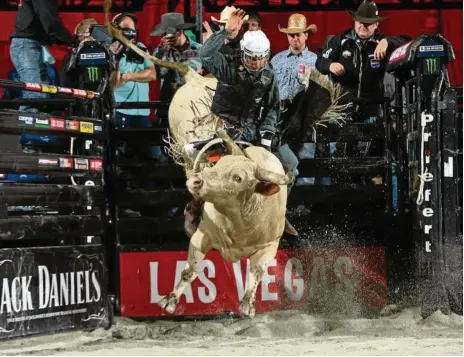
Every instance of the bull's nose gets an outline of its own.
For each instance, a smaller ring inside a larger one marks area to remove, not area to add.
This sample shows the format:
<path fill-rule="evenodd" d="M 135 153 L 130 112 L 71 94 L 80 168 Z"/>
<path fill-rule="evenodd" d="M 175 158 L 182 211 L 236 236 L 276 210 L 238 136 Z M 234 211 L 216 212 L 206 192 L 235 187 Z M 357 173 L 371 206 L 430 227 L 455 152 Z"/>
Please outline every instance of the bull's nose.
<path fill-rule="evenodd" d="M 199 176 L 193 175 L 188 179 L 187 184 L 188 185 L 194 188 L 201 188 L 203 184 L 203 180 L 198 177 Z"/>

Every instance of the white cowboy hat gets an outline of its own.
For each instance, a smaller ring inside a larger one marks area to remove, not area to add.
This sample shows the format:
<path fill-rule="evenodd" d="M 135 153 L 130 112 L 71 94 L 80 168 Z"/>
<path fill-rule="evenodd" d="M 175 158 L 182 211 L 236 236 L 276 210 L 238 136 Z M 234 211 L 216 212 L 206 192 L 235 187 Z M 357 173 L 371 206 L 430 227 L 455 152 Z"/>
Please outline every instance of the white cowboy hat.
<path fill-rule="evenodd" d="M 226 24 L 231 14 L 238 9 L 233 6 L 226 6 L 223 10 L 220 15 L 220 19 L 218 19 L 213 16 L 211 16 L 211 20 L 215 22 L 216 23 L 222 24 Z M 244 21 L 247 21 L 249 17 L 247 14 L 244 18 Z"/>

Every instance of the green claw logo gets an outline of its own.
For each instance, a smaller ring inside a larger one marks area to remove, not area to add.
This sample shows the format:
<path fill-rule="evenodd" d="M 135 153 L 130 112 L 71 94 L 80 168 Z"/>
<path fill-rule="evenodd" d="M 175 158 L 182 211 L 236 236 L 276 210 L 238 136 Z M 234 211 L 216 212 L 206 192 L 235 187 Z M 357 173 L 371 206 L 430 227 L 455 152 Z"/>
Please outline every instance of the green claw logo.
<path fill-rule="evenodd" d="M 436 73 L 437 71 L 437 59 L 435 58 L 429 58 L 425 59 L 425 60 L 427 68 L 427 73 Z"/>
<path fill-rule="evenodd" d="M 90 82 L 97 82 L 99 77 L 99 68 L 97 67 L 89 67 L 87 68 L 88 78 Z"/>

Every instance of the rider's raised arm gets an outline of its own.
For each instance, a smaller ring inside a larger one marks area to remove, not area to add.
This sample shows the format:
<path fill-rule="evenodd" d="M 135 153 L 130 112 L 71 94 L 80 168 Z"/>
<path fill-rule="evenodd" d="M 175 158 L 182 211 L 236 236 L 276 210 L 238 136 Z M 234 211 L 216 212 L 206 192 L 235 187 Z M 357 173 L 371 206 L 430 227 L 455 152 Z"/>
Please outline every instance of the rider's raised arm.
<path fill-rule="evenodd" d="M 204 68 L 220 81 L 229 82 L 231 81 L 233 77 L 232 70 L 233 68 L 225 55 L 219 52 L 230 32 L 229 32 L 224 29 L 213 34 L 202 46 L 199 51 L 199 56 Z"/>
<path fill-rule="evenodd" d="M 330 65 L 334 62 L 338 62 L 340 57 L 341 41 L 341 35 L 340 34 L 333 36 L 327 44 L 322 53 L 322 55 L 319 55 L 316 61 L 315 66 L 317 70 L 321 73 L 326 75 L 330 73 Z"/>
<path fill-rule="evenodd" d="M 273 76 L 271 85 L 267 96 L 265 96 L 264 110 L 263 112 L 264 116 L 261 121 L 259 129 L 260 132 L 265 131 L 269 131 L 275 134 L 277 130 L 276 128 L 279 121 L 280 113 L 280 99 L 279 92 L 275 76 Z"/>

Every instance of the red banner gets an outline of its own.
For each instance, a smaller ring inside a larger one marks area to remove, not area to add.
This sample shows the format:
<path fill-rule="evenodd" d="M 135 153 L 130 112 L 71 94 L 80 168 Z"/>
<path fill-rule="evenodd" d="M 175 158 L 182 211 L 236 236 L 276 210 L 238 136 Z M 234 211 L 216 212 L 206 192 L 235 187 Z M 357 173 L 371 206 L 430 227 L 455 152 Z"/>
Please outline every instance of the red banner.
<path fill-rule="evenodd" d="M 309 249 L 279 250 L 276 257 L 269 266 L 257 291 L 256 312 L 265 312 L 270 310 L 304 308 L 313 311 L 339 311 L 348 309 L 352 312 L 363 312 L 382 309 L 386 303 L 386 280 L 385 253 L 383 248 L 347 248 L 343 249 Z M 156 304 L 161 298 L 169 294 L 179 280 L 187 258 L 187 251 L 176 252 L 130 252 L 120 253 L 121 315 L 129 317 L 142 316 L 170 316 Z M 239 313 L 239 302 L 244 295 L 249 267 L 249 260 L 244 258 L 237 263 L 225 262 L 217 251 L 209 252 L 200 266 L 200 275 L 184 292 L 174 314 L 187 316 L 192 315 L 215 315 L 225 312 Z"/>

